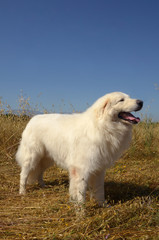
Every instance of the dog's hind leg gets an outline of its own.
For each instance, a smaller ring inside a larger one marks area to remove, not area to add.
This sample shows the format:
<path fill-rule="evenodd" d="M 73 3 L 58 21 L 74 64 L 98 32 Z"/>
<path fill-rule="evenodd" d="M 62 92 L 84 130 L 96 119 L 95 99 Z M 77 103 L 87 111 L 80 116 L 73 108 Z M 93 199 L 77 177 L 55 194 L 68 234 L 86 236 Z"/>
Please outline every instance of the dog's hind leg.
<path fill-rule="evenodd" d="M 38 177 L 37 177 L 39 185 L 43 188 L 45 187 L 45 184 L 43 179 L 43 175 L 46 169 L 50 167 L 54 164 L 54 161 L 51 159 L 47 157 L 43 157 L 43 159 L 42 157 L 37 167 Z"/>
<path fill-rule="evenodd" d="M 26 192 L 26 185 L 27 181 L 30 171 L 30 167 L 29 166 L 26 166 L 22 167 L 22 169 L 20 175 L 20 185 L 19 194 L 24 195 Z"/>
<path fill-rule="evenodd" d="M 19 193 L 21 194 L 25 194 L 26 192 L 26 184 L 28 183 L 32 183 L 36 180 L 38 179 L 39 173 L 39 156 L 35 151 L 32 155 L 29 151 L 27 154 L 27 155 L 28 156 L 23 159 L 23 164 L 21 164 L 20 182 L 20 188 Z"/>
<path fill-rule="evenodd" d="M 39 176 L 38 177 L 38 182 L 40 186 L 40 187 L 44 188 L 45 187 L 45 183 L 43 179 L 43 173 L 45 172 L 41 172 Z"/>

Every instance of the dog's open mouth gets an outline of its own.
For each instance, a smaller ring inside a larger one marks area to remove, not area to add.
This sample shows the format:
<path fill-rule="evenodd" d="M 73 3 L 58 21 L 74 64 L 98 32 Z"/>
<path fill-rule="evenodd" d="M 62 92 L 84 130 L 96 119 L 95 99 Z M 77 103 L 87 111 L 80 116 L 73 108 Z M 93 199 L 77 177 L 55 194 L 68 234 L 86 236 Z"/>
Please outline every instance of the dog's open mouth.
<path fill-rule="evenodd" d="M 132 114 L 128 112 L 120 112 L 118 116 L 120 119 L 127 121 L 133 124 L 136 124 L 140 122 L 140 118 L 138 117 L 136 117 Z"/>

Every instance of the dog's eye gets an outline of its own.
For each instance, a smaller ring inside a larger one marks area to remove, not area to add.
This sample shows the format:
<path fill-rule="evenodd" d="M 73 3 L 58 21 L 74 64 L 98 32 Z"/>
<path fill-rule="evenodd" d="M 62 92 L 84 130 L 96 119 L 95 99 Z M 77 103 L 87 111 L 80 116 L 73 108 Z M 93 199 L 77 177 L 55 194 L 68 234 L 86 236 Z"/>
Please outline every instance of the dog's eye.
<path fill-rule="evenodd" d="M 124 100 L 124 98 L 123 98 L 119 100 L 119 102 L 123 102 Z"/>

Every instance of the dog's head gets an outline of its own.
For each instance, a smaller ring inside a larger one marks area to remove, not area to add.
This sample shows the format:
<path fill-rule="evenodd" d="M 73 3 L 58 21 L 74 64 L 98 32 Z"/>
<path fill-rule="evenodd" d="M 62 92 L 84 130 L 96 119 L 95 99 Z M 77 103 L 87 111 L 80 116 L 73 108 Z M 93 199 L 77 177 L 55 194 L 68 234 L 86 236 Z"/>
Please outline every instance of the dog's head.
<path fill-rule="evenodd" d="M 102 120 L 110 120 L 114 122 L 121 122 L 125 124 L 136 124 L 140 122 L 140 118 L 134 116 L 131 112 L 138 111 L 142 108 L 143 104 L 143 101 L 136 99 L 132 99 L 126 94 L 119 92 L 116 92 L 105 95 L 104 97 L 103 97 L 97 100 L 97 101 L 94 105 L 94 107 L 96 114 L 97 117 Z"/>

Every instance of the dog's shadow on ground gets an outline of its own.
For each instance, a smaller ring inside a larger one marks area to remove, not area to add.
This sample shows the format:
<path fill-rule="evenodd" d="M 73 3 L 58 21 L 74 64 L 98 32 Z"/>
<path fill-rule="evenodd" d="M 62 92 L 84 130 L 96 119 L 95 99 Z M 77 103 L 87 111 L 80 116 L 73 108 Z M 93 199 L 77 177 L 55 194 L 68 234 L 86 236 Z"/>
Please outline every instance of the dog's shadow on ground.
<path fill-rule="evenodd" d="M 65 178 L 61 179 L 56 179 L 53 181 L 45 181 L 45 187 L 48 188 L 57 186 L 61 187 L 59 186 L 63 186 L 67 188 L 69 187 L 69 182 L 68 178 Z"/>
<path fill-rule="evenodd" d="M 127 182 L 119 182 L 110 181 L 106 182 L 105 183 L 105 197 L 108 201 L 116 203 L 122 201 L 120 202 L 125 202 L 129 200 L 131 200 L 137 197 L 146 197 L 155 196 L 155 197 L 159 196 L 159 189 L 157 185 L 157 184 L 151 187 L 148 187 L 143 185 L 139 185 Z"/>
<path fill-rule="evenodd" d="M 125 202 L 133 199 L 137 197 L 146 197 L 150 196 L 159 197 L 159 188 L 157 183 L 151 187 L 148 187 L 143 185 L 139 185 L 127 182 L 120 182 L 108 181 L 104 183 L 105 193 L 105 197 L 108 202 L 116 204 L 116 203 L 121 202 Z M 69 182 L 68 178 L 64 178 L 62 179 L 56 179 L 53 181 L 47 181 L 46 184 L 46 188 L 54 188 L 55 186 L 59 186 L 59 188 L 62 186 L 66 188 L 66 192 L 67 190 L 68 192 Z"/>

